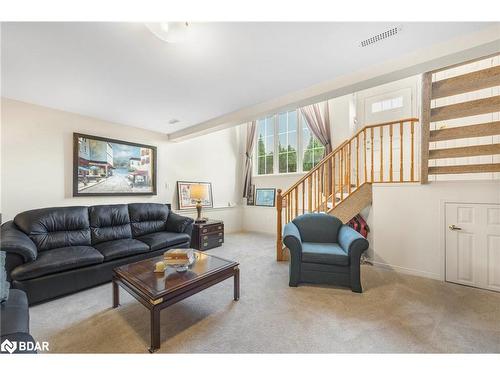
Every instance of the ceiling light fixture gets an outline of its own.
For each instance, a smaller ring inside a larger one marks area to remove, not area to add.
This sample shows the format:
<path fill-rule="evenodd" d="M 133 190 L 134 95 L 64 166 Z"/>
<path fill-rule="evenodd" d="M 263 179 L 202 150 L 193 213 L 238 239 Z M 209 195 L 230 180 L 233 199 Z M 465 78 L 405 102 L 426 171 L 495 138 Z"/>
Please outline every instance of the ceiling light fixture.
<path fill-rule="evenodd" d="M 157 37 L 163 41 L 169 43 L 177 43 L 184 42 L 187 37 L 189 26 L 189 22 L 162 22 L 160 23 L 145 23 L 146 27 Z"/>

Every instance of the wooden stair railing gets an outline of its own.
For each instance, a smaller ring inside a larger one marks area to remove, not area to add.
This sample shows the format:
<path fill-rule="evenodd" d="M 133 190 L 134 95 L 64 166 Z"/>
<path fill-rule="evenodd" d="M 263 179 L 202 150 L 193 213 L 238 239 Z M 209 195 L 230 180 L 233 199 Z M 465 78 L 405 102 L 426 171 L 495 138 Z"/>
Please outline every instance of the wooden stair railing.
<path fill-rule="evenodd" d="M 449 69 L 445 68 L 423 74 L 422 79 L 421 150 L 421 183 L 427 183 L 429 175 L 500 172 L 500 163 L 468 164 L 463 161 L 458 165 L 429 165 L 429 161 L 450 158 L 462 158 L 476 156 L 487 156 L 500 155 L 500 143 L 456 147 L 432 148 L 435 142 L 500 135 L 500 121 L 494 121 L 470 125 L 448 127 L 450 122 L 466 117 L 500 112 L 500 95 L 494 95 L 484 98 L 469 100 L 454 104 L 432 107 L 432 101 L 451 96 L 473 92 L 479 90 L 500 86 L 500 67 L 499 65 L 444 79 L 436 80 L 433 73 Z M 431 123 L 446 121 L 446 129 L 430 130 Z M 471 62 L 466 62 L 459 65 L 464 65 Z"/>
<path fill-rule="evenodd" d="M 356 193 L 361 197 L 352 207 L 357 207 L 364 202 L 372 202 L 365 197 L 368 193 L 371 197 L 371 183 L 395 183 L 418 182 L 419 178 L 415 160 L 416 144 L 415 140 L 419 118 L 409 118 L 396 121 L 366 126 L 360 130 L 325 157 L 312 169 L 285 192 L 278 188 L 277 195 L 277 241 L 276 245 L 278 261 L 287 259 L 282 244 L 282 230 L 284 225 L 292 220 L 298 215 L 309 212 L 322 212 L 333 214 L 338 211 L 345 223 L 348 219 L 349 211 L 345 209 L 345 205 L 349 203 L 348 197 L 352 196 L 351 203 Z M 340 207 L 345 200 L 344 207 Z"/>

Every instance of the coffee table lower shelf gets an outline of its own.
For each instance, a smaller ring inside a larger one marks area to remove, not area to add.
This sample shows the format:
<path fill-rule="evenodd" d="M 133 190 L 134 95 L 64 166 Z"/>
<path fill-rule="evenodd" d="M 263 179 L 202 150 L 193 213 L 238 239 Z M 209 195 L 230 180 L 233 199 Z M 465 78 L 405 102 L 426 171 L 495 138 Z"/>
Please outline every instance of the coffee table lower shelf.
<path fill-rule="evenodd" d="M 119 285 L 150 311 L 150 334 L 151 344 L 149 350 L 151 354 L 160 348 L 160 314 L 161 310 L 197 293 L 229 278 L 234 277 L 234 301 L 238 301 L 240 296 L 240 291 L 239 268 L 235 266 L 199 280 L 185 287 L 179 289 L 172 293 L 154 300 L 150 298 L 138 288 L 115 272 L 112 279 L 113 297 L 113 308 L 119 307 Z"/>

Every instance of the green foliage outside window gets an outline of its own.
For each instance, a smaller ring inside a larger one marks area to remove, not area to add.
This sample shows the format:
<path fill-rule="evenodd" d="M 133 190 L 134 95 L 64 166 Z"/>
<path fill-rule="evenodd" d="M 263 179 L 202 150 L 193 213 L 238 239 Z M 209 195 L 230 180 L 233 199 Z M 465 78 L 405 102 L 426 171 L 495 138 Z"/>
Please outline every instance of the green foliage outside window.
<path fill-rule="evenodd" d="M 325 147 L 321 144 L 317 138 L 310 137 L 307 145 L 304 149 L 303 162 L 303 171 L 308 171 L 310 170 L 321 161 L 324 155 L 324 151 Z"/>

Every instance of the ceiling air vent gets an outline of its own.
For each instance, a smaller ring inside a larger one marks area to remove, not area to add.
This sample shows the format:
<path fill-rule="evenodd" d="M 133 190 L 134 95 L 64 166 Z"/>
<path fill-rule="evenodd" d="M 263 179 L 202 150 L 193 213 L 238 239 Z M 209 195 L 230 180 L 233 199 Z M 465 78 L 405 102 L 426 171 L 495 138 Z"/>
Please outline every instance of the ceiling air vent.
<path fill-rule="evenodd" d="M 401 32 L 401 28 L 402 27 L 398 26 L 387 30 L 383 32 L 366 39 L 360 42 L 360 46 L 362 47 L 366 47 L 373 44 L 394 36 Z"/>

